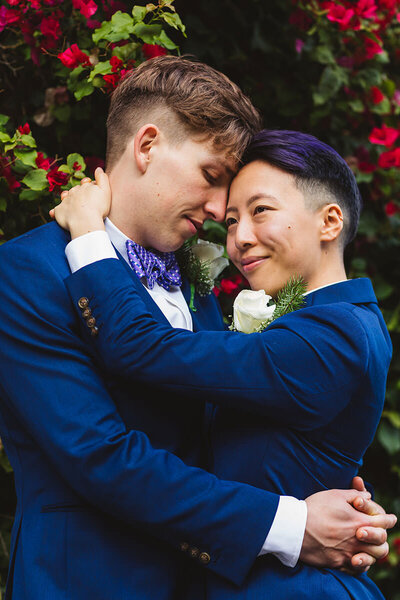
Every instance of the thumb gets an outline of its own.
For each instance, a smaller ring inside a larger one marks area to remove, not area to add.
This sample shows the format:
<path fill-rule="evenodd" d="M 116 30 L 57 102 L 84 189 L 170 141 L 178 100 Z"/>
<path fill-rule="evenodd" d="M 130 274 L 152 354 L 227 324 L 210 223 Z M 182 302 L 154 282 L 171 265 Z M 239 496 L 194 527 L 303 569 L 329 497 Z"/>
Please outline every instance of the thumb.
<path fill-rule="evenodd" d="M 111 194 L 111 190 L 108 176 L 107 175 L 103 170 L 101 167 L 97 167 L 94 174 L 97 185 L 106 193 Z"/>
<path fill-rule="evenodd" d="M 359 476 L 357 476 L 353 478 L 352 483 L 352 487 L 354 490 L 363 491 L 367 491 L 365 487 L 363 478 Z"/>

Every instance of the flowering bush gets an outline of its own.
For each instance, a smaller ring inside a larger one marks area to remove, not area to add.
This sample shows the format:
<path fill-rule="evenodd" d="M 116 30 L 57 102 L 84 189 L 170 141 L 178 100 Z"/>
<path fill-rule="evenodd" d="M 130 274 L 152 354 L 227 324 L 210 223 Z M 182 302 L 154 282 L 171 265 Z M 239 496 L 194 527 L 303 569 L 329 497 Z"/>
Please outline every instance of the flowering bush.
<path fill-rule="evenodd" d="M 291 2 L 248 0 L 243 3 L 226 0 L 186 3 L 181 0 L 164 0 L 144 6 L 111 0 L 0 0 L 0 73 L 3 89 L 0 99 L 0 235 L 4 241 L 48 220 L 48 209 L 56 203 L 61 192 L 104 163 L 105 123 L 109 95 L 122 77 L 137 64 L 160 53 L 187 52 L 225 72 L 246 91 L 263 114 L 265 126 L 306 130 L 335 147 L 347 160 L 357 177 L 364 203 L 358 236 L 345 255 L 349 277 L 370 276 L 393 339 L 394 354 L 389 376 L 385 411 L 374 442 L 368 452 L 362 474 L 374 485 L 376 498 L 387 510 L 400 515 L 400 301 L 399 297 L 400 265 L 400 0 L 295 0 Z M 390 556 L 369 571 L 389 600 L 400 600 L 400 534 L 398 528 L 390 534 Z M 6 572 L 8 538 L 11 520 L 14 508 L 12 475 L 4 470 L 0 482 L 5 498 L 0 504 L 0 556 L 3 580 Z M 215 291 L 229 322 L 234 298 L 248 284 L 231 266 Z M 209 242 L 224 243 L 225 229 L 219 224 L 207 223 L 203 235 Z M 4 455 L 0 452 L 2 466 L 9 469 Z"/>

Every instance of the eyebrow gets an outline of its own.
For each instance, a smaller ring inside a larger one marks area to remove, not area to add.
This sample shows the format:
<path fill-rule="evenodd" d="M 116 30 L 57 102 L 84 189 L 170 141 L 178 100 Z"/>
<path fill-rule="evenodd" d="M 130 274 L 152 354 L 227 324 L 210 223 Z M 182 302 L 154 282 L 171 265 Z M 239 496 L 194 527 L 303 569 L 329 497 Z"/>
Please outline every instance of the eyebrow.
<path fill-rule="evenodd" d="M 216 167 L 220 168 L 224 171 L 226 175 L 232 178 L 237 174 L 237 171 L 232 170 L 222 159 L 216 158 L 214 158 L 207 161 L 207 163 L 203 166 L 213 168 L 211 167 Z"/>
<path fill-rule="evenodd" d="M 271 195 L 262 193 L 257 193 L 259 194 L 255 194 L 248 199 L 246 203 L 246 207 L 248 207 L 254 202 L 262 198 L 275 201 L 275 202 L 279 202 L 277 198 Z M 231 212 L 238 212 L 238 209 L 234 207 L 230 207 L 228 206 L 226 210 L 226 213 Z"/>

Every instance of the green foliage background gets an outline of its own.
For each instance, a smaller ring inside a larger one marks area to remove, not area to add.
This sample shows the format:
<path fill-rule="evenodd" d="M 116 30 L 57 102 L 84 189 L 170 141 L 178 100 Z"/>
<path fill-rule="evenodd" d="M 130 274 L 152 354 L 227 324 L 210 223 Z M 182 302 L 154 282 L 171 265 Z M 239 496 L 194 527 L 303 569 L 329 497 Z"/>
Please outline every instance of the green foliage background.
<path fill-rule="evenodd" d="M 48 210 L 58 199 L 60 190 L 75 184 L 84 173 L 91 175 L 94 163 L 105 156 L 105 120 L 109 98 L 103 76 L 111 73 L 110 56 L 118 56 L 127 67 L 130 60 L 146 60 L 142 43 L 157 44 L 174 53 L 188 53 L 226 73 L 245 90 L 262 113 L 265 127 L 298 129 L 309 132 L 335 147 L 354 169 L 365 202 L 358 237 L 347 251 L 346 261 L 349 277 L 367 276 L 371 278 L 392 337 L 394 352 L 388 383 L 385 411 L 373 444 L 368 451 L 361 474 L 374 486 L 376 499 L 388 511 L 400 515 L 400 301 L 399 292 L 400 270 L 399 234 L 400 228 L 400 160 L 384 167 L 380 154 L 396 148 L 396 141 L 388 148 L 370 141 L 371 130 L 384 126 L 399 130 L 400 98 L 400 24 L 395 14 L 391 15 L 389 6 L 397 6 L 398 2 L 377 2 L 378 14 L 389 21 L 378 30 L 375 18 L 362 18 L 360 30 L 355 25 L 343 30 L 338 23 L 329 20 L 321 2 L 313 0 L 298 2 L 275 0 L 203 0 L 195 4 L 178 0 L 149 5 L 148 13 L 136 6 L 136 22 L 158 25 L 152 30 L 135 27 L 131 20 L 133 3 L 123 2 L 129 18 L 113 17 L 100 7 L 95 17 L 104 23 L 100 29 L 88 30 L 85 18 L 67 2 L 61 2 L 63 35 L 57 41 L 56 47 L 41 54 L 39 65 L 32 64 L 31 51 L 15 24 L 0 33 L 0 113 L 10 118 L 0 120 L 0 155 L 13 157 L 10 168 L 17 181 L 26 181 L 11 192 L 5 177 L 0 175 L 0 234 L 3 242 L 46 221 Z M 15 504 L 12 474 L 4 454 L 0 449 L 0 577 L 4 586 L 7 566 L 9 538 Z M 400 532 L 398 526 L 390 535 L 391 552 L 388 559 L 374 566 L 370 572 L 387 599 L 400 600 L 399 547 Z M 81 50 L 97 57 L 96 69 L 70 70 L 56 56 L 74 42 Z M 43 174 L 31 173 L 38 170 L 33 152 L 43 152 L 67 177 L 63 184 L 51 192 Z M 204 235 L 210 240 L 223 241 L 224 228 L 209 226 Z M 226 315 L 230 312 L 233 296 L 222 291 L 219 297 Z M 33 143 L 14 130 L 27 122 L 30 126 Z M 370 44 L 380 44 L 382 51 L 365 58 L 365 48 Z M 375 102 L 372 96 L 373 89 L 381 92 L 381 102 Z M 128 45 L 112 47 L 110 43 L 128 40 Z M 48 91 L 58 89 L 59 99 Z M 174 15 L 173 4 L 184 25 Z M 10 7 L 5 0 L 0 0 L 0 6 Z M 236 275 L 228 270 L 226 278 Z"/>

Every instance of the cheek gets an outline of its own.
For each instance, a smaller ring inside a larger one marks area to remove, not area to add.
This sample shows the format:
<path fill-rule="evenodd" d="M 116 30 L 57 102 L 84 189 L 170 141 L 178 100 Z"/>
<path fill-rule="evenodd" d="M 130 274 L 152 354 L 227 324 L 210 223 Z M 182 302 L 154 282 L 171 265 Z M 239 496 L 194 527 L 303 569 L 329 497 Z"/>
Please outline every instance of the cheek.
<path fill-rule="evenodd" d="M 237 260 L 237 249 L 235 243 L 235 238 L 234 234 L 227 233 L 226 245 L 227 253 L 234 264 L 236 264 Z"/>

